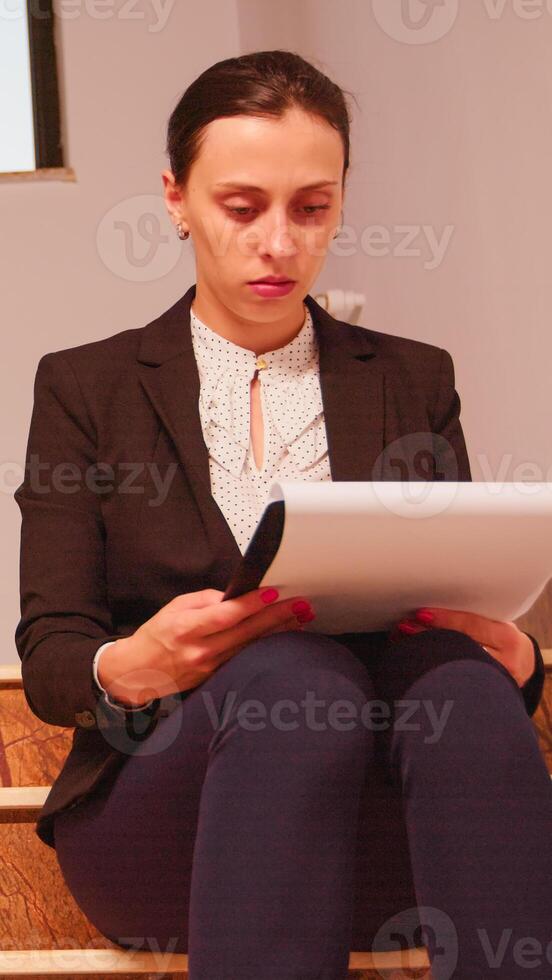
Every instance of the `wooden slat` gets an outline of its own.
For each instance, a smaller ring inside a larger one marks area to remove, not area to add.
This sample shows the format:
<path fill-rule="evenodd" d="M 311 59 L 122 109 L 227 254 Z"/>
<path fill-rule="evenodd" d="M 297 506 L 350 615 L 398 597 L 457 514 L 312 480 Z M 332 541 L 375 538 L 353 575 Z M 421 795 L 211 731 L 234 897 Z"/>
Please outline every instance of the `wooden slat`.
<path fill-rule="evenodd" d="M 349 960 L 349 970 L 358 970 L 375 969 L 388 970 L 401 968 L 408 969 L 425 968 L 429 966 L 429 960 L 426 948 L 412 948 L 406 950 L 376 953 L 364 952 L 351 952 Z"/>
<path fill-rule="evenodd" d="M 51 789 L 51 785 L 43 785 L 39 786 L 13 787 L 0 787 L 0 825 L 25 823 L 26 824 L 35 824 L 47 796 Z"/>
<path fill-rule="evenodd" d="M 141 974 L 159 972 L 188 973 L 188 955 L 184 954 L 138 951 L 118 949 L 89 949 L 21 950 L 0 951 L 0 974 L 14 976 L 36 975 L 41 976 L 64 975 L 71 976 L 97 974 L 108 976 L 124 973 Z M 430 965 L 426 948 L 414 948 L 408 950 L 377 953 L 351 952 L 349 959 L 349 970 L 364 970 L 368 969 L 385 970 L 426 968 Z"/>
<path fill-rule="evenodd" d="M 21 663 L 16 664 L 0 664 L 0 687 L 14 686 L 22 687 L 21 672 Z"/>
<path fill-rule="evenodd" d="M 22 678 L 21 669 L 21 663 L 17 664 L 0 665 L 0 684 L 13 684 L 18 683 L 21 685 Z"/>
<path fill-rule="evenodd" d="M 12 787 L 0 787 L 0 810 L 7 809 L 13 810 L 34 808 L 38 809 L 42 807 L 51 788 L 48 784 L 38 786 Z"/>
<path fill-rule="evenodd" d="M 4 684 L 17 685 L 22 686 L 21 664 L 10 664 L 8 665 L 0 665 L 0 687 Z M 546 668 L 552 670 L 552 647 L 541 651 Z"/>

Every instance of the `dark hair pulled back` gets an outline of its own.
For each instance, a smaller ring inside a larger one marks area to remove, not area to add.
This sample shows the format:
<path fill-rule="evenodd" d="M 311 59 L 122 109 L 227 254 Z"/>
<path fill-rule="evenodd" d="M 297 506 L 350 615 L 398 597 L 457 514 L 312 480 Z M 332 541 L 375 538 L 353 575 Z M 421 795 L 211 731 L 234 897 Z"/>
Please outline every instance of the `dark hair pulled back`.
<path fill-rule="evenodd" d="M 198 157 L 205 137 L 204 130 L 209 123 L 218 118 L 239 115 L 281 118 L 289 109 L 298 108 L 323 119 L 340 133 L 344 149 L 343 188 L 350 163 L 350 129 L 351 117 L 344 90 L 309 62 L 296 53 L 280 49 L 251 53 L 217 62 L 196 78 L 186 90 L 170 115 L 166 147 L 171 169 L 177 185 L 185 187 L 192 165 Z"/>

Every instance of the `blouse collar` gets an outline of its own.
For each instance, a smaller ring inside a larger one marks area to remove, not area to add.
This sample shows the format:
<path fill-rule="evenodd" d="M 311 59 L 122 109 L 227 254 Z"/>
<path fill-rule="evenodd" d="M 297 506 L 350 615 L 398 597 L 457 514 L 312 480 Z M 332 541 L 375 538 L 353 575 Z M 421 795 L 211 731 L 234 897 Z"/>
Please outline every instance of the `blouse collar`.
<path fill-rule="evenodd" d="M 264 361 L 271 377 L 278 374 L 287 374 L 308 368 L 317 353 L 317 341 L 310 311 L 304 305 L 305 317 L 302 326 L 297 335 L 287 344 L 281 348 L 258 355 L 218 334 L 199 319 L 191 308 L 190 313 L 191 327 L 198 367 L 206 374 L 215 375 L 221 370 L 232 370 L 251 380 L 258 366 L 258 361 Z"/>
<path fill-rule="evenodd" d="M 236 476 L 240 476 L 248 452 L 250 439 L 249 422 L 250 383 L 257 369 L 262 376 L 263 393 L 270 412 L 272 422 L 298 467 L 302 469 L 315 463 L 327 449 L 323 419 L 323 407 L 318 375 L 318 344 L 310 312 L 305 305 L 305 319 L 297 335 L 285 346 L 258 356 L 252 351 L 236 344 L 213 331 L 190 310 L 191 333 L 201 386 L 199 404 L 203 434 L 211 455 Z M 316 427 L 310 424 L 318 418 Z"/>

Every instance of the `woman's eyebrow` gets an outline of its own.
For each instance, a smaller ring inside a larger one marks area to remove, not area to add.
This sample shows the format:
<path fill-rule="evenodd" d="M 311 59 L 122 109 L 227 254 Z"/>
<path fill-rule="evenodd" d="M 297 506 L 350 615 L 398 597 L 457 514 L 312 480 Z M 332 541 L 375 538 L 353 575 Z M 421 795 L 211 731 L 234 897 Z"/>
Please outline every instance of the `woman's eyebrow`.
<path fill-rule="evenodd" d="M 255 191 L 263 193 L 266 193 L 265 189 L 249 184 L 231 181 L 222 181 L 215 184 L 216 187 L 224 187 L 248 191 Z M 331 185 L 337 185 L 339 181 L 333 180 L 322 180 L 304 186 L 297 189 L 301 191 L 315 189 Z"/>

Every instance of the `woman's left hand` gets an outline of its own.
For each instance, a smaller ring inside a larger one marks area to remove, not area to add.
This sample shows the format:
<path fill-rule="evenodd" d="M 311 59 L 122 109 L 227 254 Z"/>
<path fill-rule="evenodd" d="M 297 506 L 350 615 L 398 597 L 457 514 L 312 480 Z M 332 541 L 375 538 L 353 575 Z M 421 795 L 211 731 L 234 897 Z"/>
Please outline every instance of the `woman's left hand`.
<path fill-rule="evenodd" d="M 535 653 L 531 639 L 512 622 L 497 621 L 471 612 L 434 607 L 424 607 L 417 610 L 413 618 L 404 619 L 397 625 L 398 635 L 413 634 L 433 628 L 442 628 L 455 630 L 465 633 L 481 645 L 507 669 L 520 687 L 524 685 L 534 672 L 536 665 Z"/>

